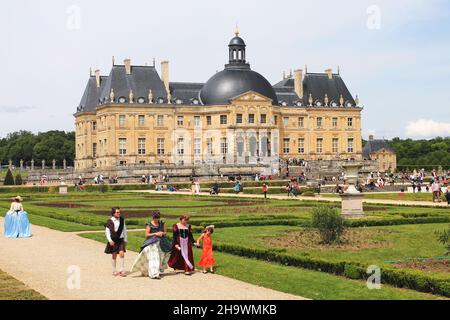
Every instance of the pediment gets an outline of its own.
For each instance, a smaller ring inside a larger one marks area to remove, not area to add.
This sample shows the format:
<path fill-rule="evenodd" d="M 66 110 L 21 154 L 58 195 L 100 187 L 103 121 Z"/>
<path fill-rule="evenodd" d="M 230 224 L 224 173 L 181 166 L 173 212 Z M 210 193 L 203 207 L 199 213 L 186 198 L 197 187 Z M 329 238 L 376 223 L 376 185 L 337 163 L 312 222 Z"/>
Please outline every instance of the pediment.
<path fill-rule="evenodd" d="M 249 91 L 247 92 L 242 94 L 235 97 L 230 100 L 232 102 L 264 102 L 271 103 L 272 101 L 273 100 L 261 94 L 254 91 Z"/>

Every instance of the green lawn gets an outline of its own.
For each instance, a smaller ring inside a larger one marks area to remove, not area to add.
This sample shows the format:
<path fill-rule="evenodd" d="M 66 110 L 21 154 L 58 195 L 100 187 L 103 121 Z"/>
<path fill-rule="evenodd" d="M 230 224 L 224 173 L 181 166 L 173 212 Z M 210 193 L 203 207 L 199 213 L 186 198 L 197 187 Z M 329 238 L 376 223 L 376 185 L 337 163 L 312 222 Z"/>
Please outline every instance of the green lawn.
<path fill-rule="evenodd" d="M 378 241 L 381 245 L 365 247 L 364 242 L 358 250 L 351 248 L 320 248 L 272 243 L 273 238 L 284 237 L 289 232 L 305 230 L 301 226 L 307 226 L 311 219 L 311 210 L 318 202 L 310 201 L 196 196 L 173 194 L 157 194 L 122 192 L 74 192 L 64 196 L 53 193 L 37 193 L 21 194 L 32 224 L 39 225 L 66 232 L 87 231 L 100 231 L 109 217 L 110 207 L 119 206 L 126 218 L 128 229 L 144 228 L 153 210 L 161 211 L 163 219 L 170 226 L 177 221 L 180 215 L 189 214 L 196 231 L 206 224 L 215 224 L 220 226 L 214 236 L 215 243 L 267 250 L 275 249 L 299 257 L 308 257 L 321 260 L 359 262 L 365 264 L 388 265 L 388 260 L 399 260 L 411 258 L 440 256 L 445 252 L 444 247 L 436 241 L 435 230 L 442 229 L 450 222 L 450 210 L 446 208 L 412 207 L 404 206 L 365 204 L 365 209 L 367 217 L 359 221 L 366 221 L 385 224 L 400 223 L 400 225 L 358 228 L 351 228 L 370 232 L 366 235 L 370 241 Z M 218 257 L 224 257 L 219 268 L 223 274 L 252 283 L 258 283 L 259 273 L 253 273 L 250 269 L 261 270 L 269 268 L 280 277 L 264 277 L 261 281 L 262 285 L 284 291 L 315 298 L 327 299 L 331 298 L 350 299 L 356 298 L 366 291 L 364 283 L 321 272 L 285 266 L 217 252 Z M 361 298 L 374 298 L 411 299 L 407 294 L 418 294 L 417 298 L 430 296 L 391 287 L 392 291 L 386 290 L 366 292 Z M 8 210 L 11 198 L 17 194 L 0 193 L 0 214 L 3 215 Z M 135 234 L 130 231 L 129 246 L 137 251 L 143 240 L 142 232 Z M 449 279 L 448 272 L 432 272 L 435 277 Z M 335 288 L 351 286 L 350 292 L 338 293 Z M 85 235 L 104 242 L 104 234 Z M 237 266 L 248 265 L 245 269 L 249 272 L 240 272 Z M 293 280 L 286 280 L 286 274 L 292 274 Z M 293 284 L 295 278 L 302 284 L 298 286 Z M 423 275 L 431 271 L 417 271 Z M 339 206 L 339 203 L 332 203 L 331 206 Z M 306 288 L 304 283 L 311 283 Z M 376 231 L 373 235 L 370 230 Z"/>
<path fill-rule="evenodd" d="M 237 245 L 252 248 L 264 248 L 268 250 L 273 248 L 277 248 L 285 251 L 293 255 L 304 256 L 332 261 L 351 261 L 358 262 L 368 265 L 374 264 L 380 266 L 389 265 L 388 261 L 393 261 L 402 260 L 410 258 L 427 258 L 441 256 L 446 252 L 444 246 L 437 242 L 436 238 L 435 231 L 444 229 L 445 224 L 416 224 L 414 225 L 407 225 L 380 227 L 358 228 L 366 232 L 368 237 L 377 242 L 374 248 L 344 248 L 342 249 L 334 247 L 330 248 L 300 248 L 293 246 L 289 243 L 281 243 L 277 246 L 272 246 L 267 243 L 267 238 L 283 238 L 290 232 L 302 230 L 302 228 L 281 226 L 241 227 L 219 229 L 214 235 L 214 240 L 218 243 L 225 243 L 231 245 Z M 434 275 L 439 275 L 450 280 L 450 273 L 439 273 L 433 272 Z M 374 232 L 377 232 L 372 236 L 370 234 Z"/>
<path fill-rule="evenodd" d="M 24 284 L 1 270 L 0 271 L 0 300 L 46 300 L 47 298 L 43 296 L 39 293 L 29 288 Z"/>
<path fill-rule="evenodd" d="M 417 201 L 432 201 L 433 199 L 432 193 L 423 191 L 424 192 L 418 193 L 419 192 L 413 193 L 381 193 L 377 192 L 367 193 L 369 192 L 364 193 L 364 199 L 379 199 L 394 200 Z M 335 194 L 322 194 L 321 197 L 339 197 L 339 195 Z M 442 194 L 442 201 L 446 201 Z"/>
<path fill-rule="evenodd" d="M 216 252 L 215 255 L 217 262 L 216 270 L 218 274 L 257 285 L 292 294 L 302 296 L 311 299 L 340 299 L 344 300 L 349 299 L 353 300 L 360 299 L 438 299 L 439 297 L 410 290 L 395 288 L 389 286 L 383 285 L 380 290 L 369 290 L 363 281 L 352 280 L 316 271 L 284 266 L 251 259 L 244 258 L 224 253 Z M 142 232 L 129 232 L 127 247 L 131 250 L 138 252 L 144 238 Z M 97 233 L 81 234 L 80 236 L 102 242 L 104 242 L 104 235 Z M 194 252 L 194 258 L 197 262 L 200 257 L 200 250 L 196 249 Z"/>

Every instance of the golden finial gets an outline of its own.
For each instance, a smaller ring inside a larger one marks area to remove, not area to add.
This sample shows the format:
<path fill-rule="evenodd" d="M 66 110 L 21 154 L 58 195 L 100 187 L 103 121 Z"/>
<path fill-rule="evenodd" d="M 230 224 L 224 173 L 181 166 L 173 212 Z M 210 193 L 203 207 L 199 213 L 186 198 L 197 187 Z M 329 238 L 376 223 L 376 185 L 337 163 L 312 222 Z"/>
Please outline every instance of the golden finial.
<path fill-rule="evenodd" d="M 237 38 L 240 34 L 240 33 L 238 25 L 236 24 L 235 34 Z"/>

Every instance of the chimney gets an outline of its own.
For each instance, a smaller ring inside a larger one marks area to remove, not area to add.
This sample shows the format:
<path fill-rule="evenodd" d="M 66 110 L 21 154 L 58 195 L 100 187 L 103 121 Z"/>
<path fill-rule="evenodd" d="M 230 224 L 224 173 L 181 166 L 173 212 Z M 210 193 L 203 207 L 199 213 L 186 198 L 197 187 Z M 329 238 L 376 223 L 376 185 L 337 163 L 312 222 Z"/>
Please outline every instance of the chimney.
<path fill-rule="evenodd" d="M 326 69 L 325 72 L 327 73 L 328 77 L 328 79 L 332 79 L 332 71 L 334 71 L 330 68 L 328 69 Z"/>
<path fill-rule="evenodd" d="M 161 77 L 165 87 L 166 90 L 169 94 L 169 61 L 162 61 L 161 64 Z"/>
<path fill-rule="evenodd" d="M 294 87 L 295 93 L 300 97 L 298 98 L 303 99 L 303 70 L 299 69 L 294 71 Z"/>
<path fill-rule="evenodd" d="M 369 135 L 369 141 L 373 141 L 374 140 L 374 136 L 373 135 Z"/>
<path fill-rule="evenodd" d="M 96 69 L 98 70 L 95 70 L 96 86 L 98 88 L 100 88 L 101 83 L 100 82 L 100 70 Z"/>
<path fill-rule="evenodd" d="M 124 62 L 125 67 L 126 71 L 127 76 L 128 75 L 131 75 L 131 60 L 129 59 L 125 59 Z"/>

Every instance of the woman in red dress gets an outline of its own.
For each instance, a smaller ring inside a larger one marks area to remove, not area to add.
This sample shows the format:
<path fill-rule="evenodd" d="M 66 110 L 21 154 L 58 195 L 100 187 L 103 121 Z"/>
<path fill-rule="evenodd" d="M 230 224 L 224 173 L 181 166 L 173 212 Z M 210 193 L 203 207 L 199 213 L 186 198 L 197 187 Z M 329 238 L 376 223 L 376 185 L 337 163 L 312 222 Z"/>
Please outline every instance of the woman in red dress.
<path fill-rule="evenodd" d="M 214 230 L 214 226 L 207 226 L 200 237 L 197 241 L 196 245 L 199 246 L 201 241 L 203 240 L 203 247 L 201 260 L 199 261 L 199 265 L 203 267 L 203 273 L 207 273 L 206 269 L 209 267 L 211 273 L 214 273 L 214 270 L 215 260 L 213 256 L 213 251 L 212 234 Z"/>
<path fill-rule="evenodd" d="M 192 246 L 195 242 L 194 240 L 191 226 L 188 224 L 189 220 L 189 217 L 184 215 L 180 217 L 180 222 L 173 225 L 173 235 L 172 252 L 170 258 L 168 262 L 168 266 L 176 270 L 184 270 L 186 275 L 190 275 L 194 270 L 194 262 L 193 255 Z"/>

